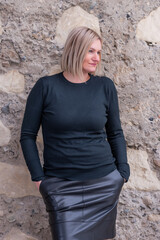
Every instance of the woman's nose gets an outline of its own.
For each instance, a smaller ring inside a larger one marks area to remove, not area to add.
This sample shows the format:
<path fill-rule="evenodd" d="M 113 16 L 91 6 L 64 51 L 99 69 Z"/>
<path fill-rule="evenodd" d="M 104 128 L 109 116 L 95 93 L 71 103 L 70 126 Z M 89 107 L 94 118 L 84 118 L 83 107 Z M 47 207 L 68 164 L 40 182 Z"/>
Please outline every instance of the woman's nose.
<path fill-rule="evenodd" d="M 94 62 L 95 61 L 99 61 L 100 59 L 100 57 L 98 53 L 95 53 L 93 57 Z"/>

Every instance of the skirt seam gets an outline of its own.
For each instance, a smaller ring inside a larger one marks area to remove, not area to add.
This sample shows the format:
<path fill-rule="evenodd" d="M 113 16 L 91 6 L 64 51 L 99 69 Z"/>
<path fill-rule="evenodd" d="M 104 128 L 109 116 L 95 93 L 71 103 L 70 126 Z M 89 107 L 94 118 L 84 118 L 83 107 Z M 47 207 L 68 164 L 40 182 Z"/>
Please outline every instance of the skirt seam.
<path fill-rule="evenodd" d="M 81 220 L 83 221 L 58 221 L 57 223 L 53 223 L 53 225 L 59 224 L 60 223 L 73 222 L 73 223 L 78 222 L 82 222 L 80 223 L 87 222 L 95 222 L 95 223 L 100 221 L 96 221 L 90 220 L 91 221 L 83 220 L 85 221 Z M 103 220 L 103 222 L 107 222 L 111 220 L 110 218 L 109 220 L 105 221 L 107 220 Z"/>

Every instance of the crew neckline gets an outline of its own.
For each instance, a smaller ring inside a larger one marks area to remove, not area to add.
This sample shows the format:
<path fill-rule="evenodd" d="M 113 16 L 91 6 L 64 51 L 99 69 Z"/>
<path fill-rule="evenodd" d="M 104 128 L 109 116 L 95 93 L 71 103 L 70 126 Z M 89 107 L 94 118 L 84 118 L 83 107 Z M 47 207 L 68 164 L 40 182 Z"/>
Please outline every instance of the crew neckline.
<path fill-rule="evenodd" d="M 61 74 L 61 78 L 67 83 L 71 85 L 79 86 L 84 85 L 88 85 L 88 84 L 91 80 L 92 79 L 92 75 L 89 73 L 90 78 L 87 80 L 88 81 L 78 83 L 72 82 L 65 78 L 65 75 L 64 77 L 63 72 L 59 73 Z"/>

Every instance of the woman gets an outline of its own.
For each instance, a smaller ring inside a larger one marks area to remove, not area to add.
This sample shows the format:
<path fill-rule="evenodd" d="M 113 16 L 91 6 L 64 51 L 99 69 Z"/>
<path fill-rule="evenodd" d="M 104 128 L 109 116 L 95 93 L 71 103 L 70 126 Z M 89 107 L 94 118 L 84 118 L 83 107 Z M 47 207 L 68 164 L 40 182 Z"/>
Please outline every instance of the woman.
<path fill-rule="evenodd" d="M 31 174 L 32 179 L 36 184 L 40 191 L 46 205 L 46 209 L 49 214 L 49 222 L 51 227 L 52 235 L 54 240 L 101 240 L 115 238 L 115 226 L 118 198 L 124 181 L 128 181 L 129 175 L 129 166 L 127 162 L 125 141 L 120 121 L 116 89 L 113 83 L 109 78 L 105 77 L 94 76 L 96 70 L 99 66 L 101 58 L 102 39 L 97 33 L 86 27 L 79 27 L 72 30 L 67 39 L 64 48 L 61 65 L 62 69 L 61 73 L 41 78 L 35 84 L 28 97 L 21 132 L 21 144 L 25 160 Z M 40 162 L 36 144 L 36 138 L 41 123 L 44 143 L 44 151 L 43 153 L 44 161 L 43 170 Z"/>

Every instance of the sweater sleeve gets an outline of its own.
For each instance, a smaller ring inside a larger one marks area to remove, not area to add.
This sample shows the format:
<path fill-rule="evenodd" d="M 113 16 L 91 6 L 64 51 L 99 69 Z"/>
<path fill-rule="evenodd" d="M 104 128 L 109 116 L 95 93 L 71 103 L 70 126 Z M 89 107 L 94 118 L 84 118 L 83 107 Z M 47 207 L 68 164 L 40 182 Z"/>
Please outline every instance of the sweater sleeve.
<path fill-rule="evenodd" d="M 43 93 L 42 82 L 42 78 L 40 78 L 36 83 L 32 89 L 27 99 L 27 101 L 23 120 L 21 128 L 20 142 L 22 150 L 24 157 L 25 160 L 31 175 L 32 180 L 35 181 L 39 181 L 43 179 L 44 175 L 39 156 L 36 142 L 37 134 L 40 127 L 43 108 Z"/>
<path fill-rule="evenodd" d="M 130 169 L 129 165 L 127 161 L 126 144 L 123 132 L 121 125 L 119 113 L 119 109 L 117 93 L 115 86 L 112 80 L 110 80 L 108 95 L 109 97 L 109 104 L 107 116 L 107 121 L 105 127 L 109 144 L 110 144 L 113 156 L 116 160 L 117 169 L 118 169 L 122 177 L 126 179 L 126 181 L 128 181 L 130 173 Z"/>

